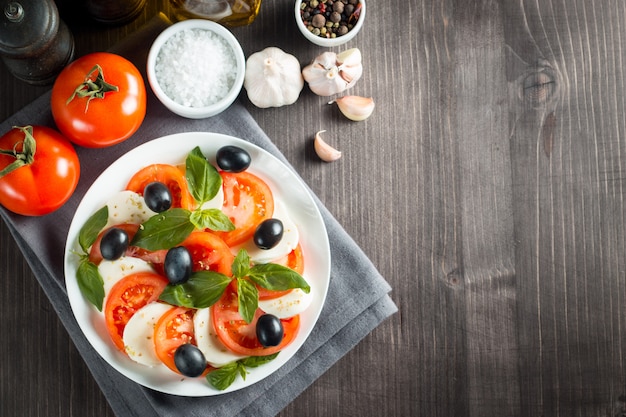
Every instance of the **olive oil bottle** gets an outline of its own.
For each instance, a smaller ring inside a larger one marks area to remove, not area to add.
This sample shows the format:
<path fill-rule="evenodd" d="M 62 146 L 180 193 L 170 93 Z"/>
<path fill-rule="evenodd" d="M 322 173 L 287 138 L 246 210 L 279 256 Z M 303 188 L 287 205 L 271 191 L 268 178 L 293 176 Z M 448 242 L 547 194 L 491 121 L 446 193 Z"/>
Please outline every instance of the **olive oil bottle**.
<path fill-rule="evenodd" d="M 170 18 L 177 21 L 192 19 L 206 19 L 218 22 L 226 26 L 242 26 L 251 24 L 259 13 L 261 0 L 170 0 Z"/>

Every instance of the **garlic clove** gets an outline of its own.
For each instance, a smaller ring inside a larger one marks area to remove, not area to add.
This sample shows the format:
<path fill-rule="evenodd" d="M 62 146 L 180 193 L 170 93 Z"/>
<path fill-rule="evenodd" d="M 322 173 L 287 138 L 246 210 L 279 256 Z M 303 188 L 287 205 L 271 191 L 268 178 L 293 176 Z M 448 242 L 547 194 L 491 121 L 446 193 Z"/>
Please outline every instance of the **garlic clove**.
<path fill-rule="evenodd" d="M 360 50 L 357 48 L 351 48 L 340 53 L 336 55 L 336 59 L 337 65 L 341 66 L 344 65 L 349 67 L 354 66 L 361 65 L 362 61 L 362 56 Z"/>
<path fill-rule="evenodd" d="M 337 150 L 329 145 L 321 138 L 321 134 L 327 131 L 325 130 L 321 130 L 316 133 L 314 141 L 314 148 L 317 154 L 323 161 L 327 162 L 331 162 L 336 160 L 341 157 L 341 152 Z"/>
<path fill-rule="evenodd" d="M 345 81 L 346 85 L 346 89 L 351 87 L 361 78 L 363 70 L 362 65 L 350 67 L 343 66 L 339 67 L 339 74 L 341 78 Z"/>
<path fill-rule="evenodd" d="M 375 103 L 373 99 L 359 96 L 344 96 L 329 102 L 329 104 L 336 103 L 343 114 L 349 119 L 355 121 L 362 121 L 368 118 L 372 114 L 375 107 Z"/>
<path fill-rule="evenodd" d="M 319 55 L 315 58 L 314 63 L 319 64 L 323 69 L 329 70 L 337 65 L 337 55 L 333 52 L 328 51 Z"/>
<path fill-rule="evenodd" d="M 339 70 L 339 74 L 347 84 L 346 89 L 351 87 L 361 78 L 363 70 L 362 61 L 362 56 L 360 50 L 357 48 L 352 48 L 340 53 L 336 55 L 336 63 Z"/>

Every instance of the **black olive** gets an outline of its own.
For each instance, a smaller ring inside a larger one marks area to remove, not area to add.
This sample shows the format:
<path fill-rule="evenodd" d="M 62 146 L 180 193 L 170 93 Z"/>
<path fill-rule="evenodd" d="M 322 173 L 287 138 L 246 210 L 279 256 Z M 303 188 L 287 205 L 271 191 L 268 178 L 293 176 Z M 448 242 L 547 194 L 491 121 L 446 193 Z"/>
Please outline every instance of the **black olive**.
<path fill-rule="evenodd" d="M 283 234 L 283 224 L 281 220 L 272 218 L 265 220 L 256 227 L 253 239 L 256 246 L 263 250 L 267 250 L 272 248 L 278 244 L 282 238 Z"/>
<path fill-rule="evenodd" d="M 231 145 L 220 147 L 216 154 L 216 162 L 219 168 L 227 172 L 241 172 L 245 170 L 250 166 L 251 158 L 247 151 L 239 147 Z"/>
<path fill-rule="evenodd" d="M 284 331 L 282 323 L 278 317 L 270 314 L 265 314 L 260 316 L 256 325 L 256 334 L 258 339 L 262 346 L 266 347 L 277 346 L 282 342 L 284 335 Z"/>
<path fill-rule="evenodd" d="M 175 284 L 185 283 L 189 278 L 192 272 L 192 257 L 188 250 L 183 246 L 180 246 L 169 249 L 165 257 L 164 264 L 164 272 L 170 283 Z"/>
<path fill-rule="evenodd" d="M 148 184 L 144 187 L 143 195 L 146 205 L 153 211 L 159 213 L 168 210 L 172 204 L 172 196 L 168 187 L 160 182 L 156 181 Z"/>
<path fill-rule="evenodd" d="M 118 259 L 124 255 L 129 245 L 129 238 L 127 233 L 121 229 L 113 227 L 107 230 L 103 235 L 100 242 L 100 251 L 104 259 L 110 260 L 114 260 Z"/>
<path fill-rule="evenodd" d="M 186 343 L 179 346 L 174 353 L 174 363 L 179 372 L 185 376 L 190 377 L 196 377 L 201 375 L 206 368 L 207 364 L 204 354 L 194 345 L 189 343 Z"/>

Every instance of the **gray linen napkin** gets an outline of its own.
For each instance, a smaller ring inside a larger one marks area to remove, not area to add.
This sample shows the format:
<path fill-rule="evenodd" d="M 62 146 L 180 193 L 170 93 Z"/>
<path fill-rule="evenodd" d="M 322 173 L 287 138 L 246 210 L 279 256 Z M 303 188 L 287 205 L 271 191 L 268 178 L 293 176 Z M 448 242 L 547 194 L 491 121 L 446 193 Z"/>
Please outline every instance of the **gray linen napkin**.
<path fill-rule="evenodd" d="M 315 196 L 328 231 L 332 256 L 330 286 L 325 304 L 315 328 L 305 343 L 292 359 L 276 372 L 258 383 L 239 391 L 214 397 L 192 398 L 164 394 L 141 386 L 121 375 L 100 358 L 83 335 L 71 311 L 64 283 L 63 268 L 63 254 L 65 241 L 73 213 L 90 185 L 114 160 L 139 144 L 168 134 L 191 131 L 206 131 L 226 134 L 242 138 L 263 148 L 290 166 L 284 157 L 238 101 L 219 116 L 202 120 L 190 120 L 178 117 L 167 110 L 150 94 L 146 119 L 137 133 L 128 141 L 105 150 L 77 148 L 81 162 L 81 178 L 75 194 L 60 210 L 44 217 L 32 218 L 19 216 L 0 208 L 0 213 L 53 306 L 117 416 L 125 416 L 274 416 L 386 318 L 396 312 L 397 308 L 388 295 L 391 288 L 361 250 Z M 164 21 L 158 19 L 116 47 L 114 51 L 132 60 L 140 69 L 145 67 L 145 47 L 163 29 Z M 39 124 L 55 127 L 49 110 L 49 92 L 0 124 L 0 132 L 5 132 L 15 125 Z"/>

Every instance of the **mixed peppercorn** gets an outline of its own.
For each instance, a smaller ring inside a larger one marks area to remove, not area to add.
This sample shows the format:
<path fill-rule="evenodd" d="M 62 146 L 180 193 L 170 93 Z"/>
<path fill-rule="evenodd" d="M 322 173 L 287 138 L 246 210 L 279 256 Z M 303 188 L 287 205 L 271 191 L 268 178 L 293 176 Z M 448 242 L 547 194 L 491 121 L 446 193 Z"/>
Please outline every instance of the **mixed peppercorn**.
<path fill-rule="evenodd" d="M 325 38 L 333 38 L 344 35 L 350 31 L 359 19 L 361 8 L 361 4 L 359 0 L 303 0 L 300 11 L 302 20 L 310 32 L 317 36 Z"/>

